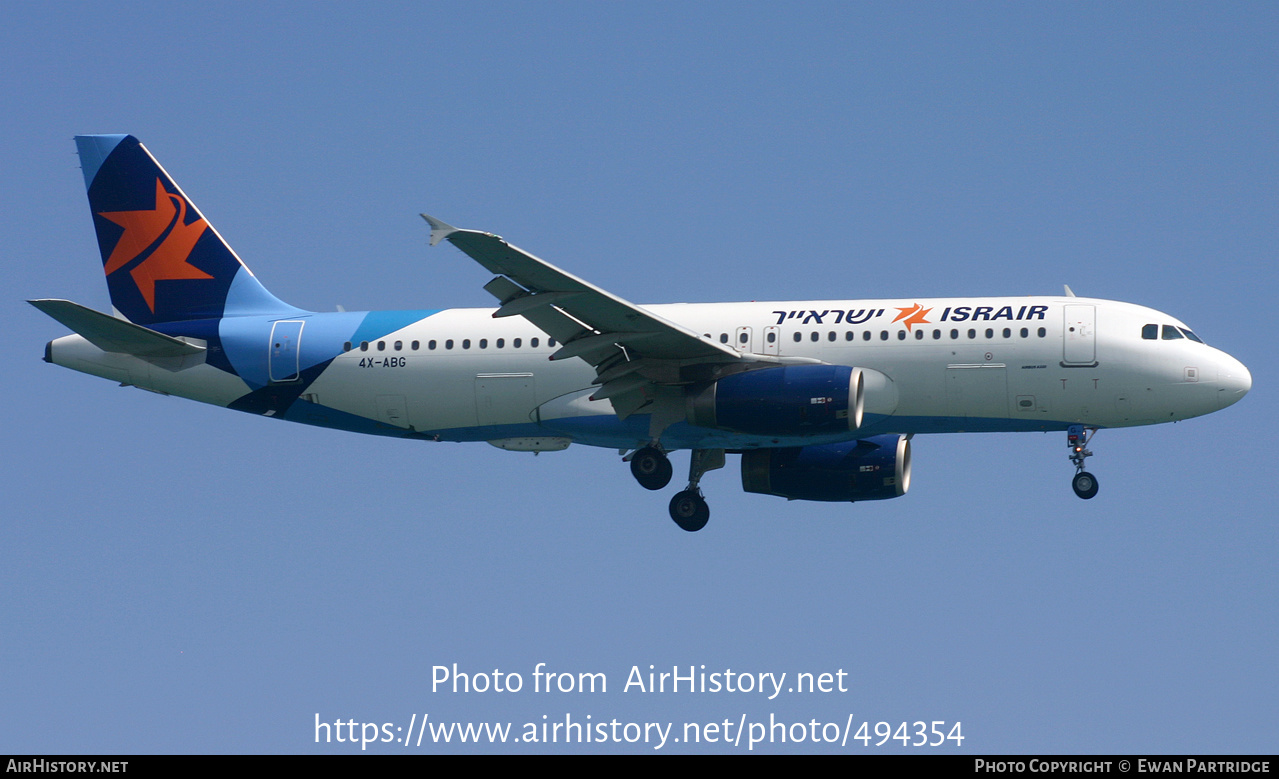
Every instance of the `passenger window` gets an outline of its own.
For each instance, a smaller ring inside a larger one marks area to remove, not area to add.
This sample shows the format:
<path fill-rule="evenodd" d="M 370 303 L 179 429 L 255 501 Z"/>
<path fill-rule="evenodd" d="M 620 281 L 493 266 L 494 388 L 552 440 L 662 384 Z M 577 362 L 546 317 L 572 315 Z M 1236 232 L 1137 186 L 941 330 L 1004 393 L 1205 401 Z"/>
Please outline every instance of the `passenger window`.
<path fill-rule="evenodd" d="M 1046 327 L 1039 327 L 1037 333 L 1040 338 L 1046 337 Z"/>
<path fill-rule="evenodd" d="M 898 340 L 906 340 L 906 330 L 900 330 L 897 334 Z"/>
<path fill-rule="evenodd" d="M 836 334 L 833 330 L 828 333 L 828 341 L 834 342 L 836 339 Z"/>
<path fill-rule="evenodd" d="M 500 349 L 504 347 L 504 341 L 505 340 L 500 338 L 496 340 L 496 345 L 495 343 L 496 348 Z"/>
<path fill-rule="evenodd" d="M 362 341 L 360 347 L 361 351 L 368 351 L 369 347 L 369 342 L 366 341 Z"/>
<path fill-rule="evenodd" d="M 462 349 L 465 350 L 469 349 L 471 345 L 470 339 L 463 339 L 462 344 Z"/>
<path fill-rule="evenodd" d="M 941 337 L 941 331 L 938 329 L 934 329 L 932 335 L 934 340 L 939 340 Z"/>
<path fill-rule="evenodd" d="M 419 350 L 420 346 L 420 342 L 417 340 L 411 341 L 411 350 L 415 351 Z"/>
<path fill-rule="evenodd" d="M 887 341 L 889 337 L 888 331 L 884 330 L 880 332 L 880 341 Z"/>
<path fill-rule="evenodd" d="M 537 348 L 539 345 L 539 338 L 535 337 L 530 340 L 530 344 L 531 348 Z"/>
<path fill-rule="evenodd" d="M 766 338 L 767 342 L 771 344 L 776 342 L 777 333 L 773 332 L 768 332 Z"/>
<path fill-rule="evenodd" d="M 436 340 L 432 339 L 432 340 L 428 341 L 428 350 L 434 350 L 437 348 L 437 344 Z"/>
<path fill-rule="evenodd" d="M 952 329 L 950 332 L 950 336 L 953 341 L 959 338 L 959 329 Z"/>
<path fill-rule="evenodd" d="M 1020 335 L 1022 338 L 1026 338 L 1029 336 L 1029 332 L 1027 328 L 1021 328 L 1020 331 Z"/>
<path fill-rule="evenodd" d="M 549 347 L 553 347 L 557 344 L 554 338 L 548 338 L 547 341 L 547 346 Z"/>
<path fill-rule="evenodd" d="M 512 347 L 517 349 L 521 347 L 521 338 L 514 338 L 512 343 Z"/>
<path fill-rule="evenodd" d="M 863 332 L 863 341 L 867 341 L 871 340 L 871 331 L 868 330 Z"/>
<path fill-rule="evenodd" d="M 987 328 L 985 332 L 985 337 L 988 339 L 993 339 L 994 335 L 994 330 L 991 328 Z"/>
<path fill-rule="evenodd" d="M 921 329 L 920 331 L 915 331 L 915 336 L 916 340 L 922 340 L 924 337 L 924 333 Z"/>
<path fill-rule="evenodd" d="M 854 341 L 854 333 L 851 331 L 846 331 L 845 336 L 845 341 Z"/>
<path fill-rule="evenodd" d="M 1146 340 L 1158 340 L 1158 325 L 1154 324 L 1147 324 L 1142 327 L 1142 338 Z"/>
<path fill-rule="evenodd" d="M 819 334 L 815 331 L 811 333 L 811 339 L 809 339 L 813 342 L 817 342 L 819 339 Z"/>
<path fill-rule="evenodd" d="M 403 347 L 402 341 L 395 341 L 394 344 L 394 351 L 401 351 Z"/>
<path fill-rule="evenodd" d="M 377 351 L 384 351 L 386 346 L 385 341 L 377 341 Z"/>
<path fill-rule="evenodd" d="M 721 333 L 720 338 L 720 342 L 725 344 L 728 343 L 728 335 L 725 333 Z"/>
<path fill-rule="evenodd" d="M 452 350 L 454 347 L 454 343 L 453 339 L 447 339 L 445 342 L 445 350 Z"/>
<path fill-rule="evenodd" d="M 1002 336 L 1005 340 L 1011 338 L 1011 328 L 1004 328 L 1002 332 Z"/>
<path fill-rule="evenodd" d="M 1162 325 L 1162 340 L 1172 340 L 1183 339 L 1182 335 L 1176 327 L 1169 325 Z"/>
<path fill-rule="evenodd" d="M 488 344 L 487 339 L 480 339 L 478 344 L 480 349 L 486 349 Z"/>
<path fill-rule="evenodd" d="M 975 339 L 976 337 L 976 330 L 971 328 L 970 328 L 967 335 L 969 339 Z"/>
<path fill-rule="evenodd" d="M 745 345 L 748 341 L 748 334 L 744 332 L 740 334 L 739 339 L 740 344 Z"/>
<path fill-rule="evenodd" d="M 352 342 L 348 341 L 344 343 L 343 350 L 345 352 L 351 351 L 352 347 Z"/>
<path fill-rule="evenodd" d="M 802 340 L 802 336 L 801 333 L 797 332 L 793 334 L 793 340 L 798 343 Z"/>

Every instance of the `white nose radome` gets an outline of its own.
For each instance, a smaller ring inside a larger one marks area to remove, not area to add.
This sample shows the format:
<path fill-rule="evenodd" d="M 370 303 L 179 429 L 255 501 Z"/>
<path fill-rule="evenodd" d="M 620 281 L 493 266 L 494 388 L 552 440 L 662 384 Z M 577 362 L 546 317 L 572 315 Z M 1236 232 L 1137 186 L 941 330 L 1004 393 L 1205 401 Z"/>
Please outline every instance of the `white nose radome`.
<path fill-rule="evenodd" d="M 1223 354 L 1218 366 L 1218 400 L 1220 409 L 1234 404 L 1250 391 L 1252 384 L 1252 377 L 1247 368 L 1238 360 L 1228 355 Z"/>

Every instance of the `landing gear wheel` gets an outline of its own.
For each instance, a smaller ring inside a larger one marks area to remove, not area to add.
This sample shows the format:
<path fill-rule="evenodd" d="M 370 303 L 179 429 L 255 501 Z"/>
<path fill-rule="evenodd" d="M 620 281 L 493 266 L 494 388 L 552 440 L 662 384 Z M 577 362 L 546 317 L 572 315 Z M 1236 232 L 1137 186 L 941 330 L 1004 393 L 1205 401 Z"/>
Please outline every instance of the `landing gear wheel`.
<path fill-rule="evenodd" d="M 666 487 L 671 480 L 673 471 L 671 463 L 664 453 L 653 447 L 644 447 L 635 453 L 630 460 L 631 472 L 640 485 L 649 490 L 660 490 Z"/>
<path fill-rule="evenodd" d="M 1072 480 L 1072 487 L 1076 495 L 1082 499 L 1091 499 L 1098 493 L 1099 487 L 1097 480 L 1092 474 L 1085 471 L 1079 471 Z"/>
<path fill-rule="evenodd" d="M 1076 468 L 1076 474 L 1072 481 L 1072 487 L 1075 493 L 1079 498 L 1087 500 L 1092 498 L 1097 494 L 1099 487 L 1096 477 L 1084 470 L 1085 459 L 1093 454 L 1087 447 L 1098 428 L 1085 426 L 1081 424 L 1074 424 L 1067 427 L 1067 443 L 1070 449 L 1069 458 Z"/>
<path fill-rule="evenodd" d="M 707 524 L 709 517 L 709 508 L 706 502 L 698 492 L 691 490 L 686 490 L 676 494 L 670 503 L 669 509 L 672 518 L 681 529 L 690 532 L 695 532 L 702 529 Z"/>

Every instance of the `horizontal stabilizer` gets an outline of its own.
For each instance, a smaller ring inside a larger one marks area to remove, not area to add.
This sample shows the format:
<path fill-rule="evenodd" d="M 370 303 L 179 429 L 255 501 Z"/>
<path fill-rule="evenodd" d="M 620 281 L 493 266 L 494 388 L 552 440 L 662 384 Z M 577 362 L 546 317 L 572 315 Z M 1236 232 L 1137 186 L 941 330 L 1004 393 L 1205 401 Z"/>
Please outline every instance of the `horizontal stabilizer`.
<path fill-rule="evenodd" d="M 128 354 L 150 361 L 161 359 L 187 357 L 205 352 L 205 348 L 94 310 L 67 300 L 44 299 L 27 301 L 32 305 L 75 332 L 103 351 Z"/>

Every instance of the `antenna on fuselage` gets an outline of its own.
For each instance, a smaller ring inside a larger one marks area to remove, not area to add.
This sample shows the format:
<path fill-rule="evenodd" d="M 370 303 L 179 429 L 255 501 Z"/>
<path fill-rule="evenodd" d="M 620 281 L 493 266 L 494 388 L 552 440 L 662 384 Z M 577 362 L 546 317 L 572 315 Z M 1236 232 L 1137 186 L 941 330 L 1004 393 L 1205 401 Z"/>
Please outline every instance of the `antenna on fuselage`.
<path fill-rule="evenodd" d="M 1065 296 L 1073 298 L 1077 296 L 1075 294 L 1068 285 L 1063 285 L 1064 287 Z"/>

